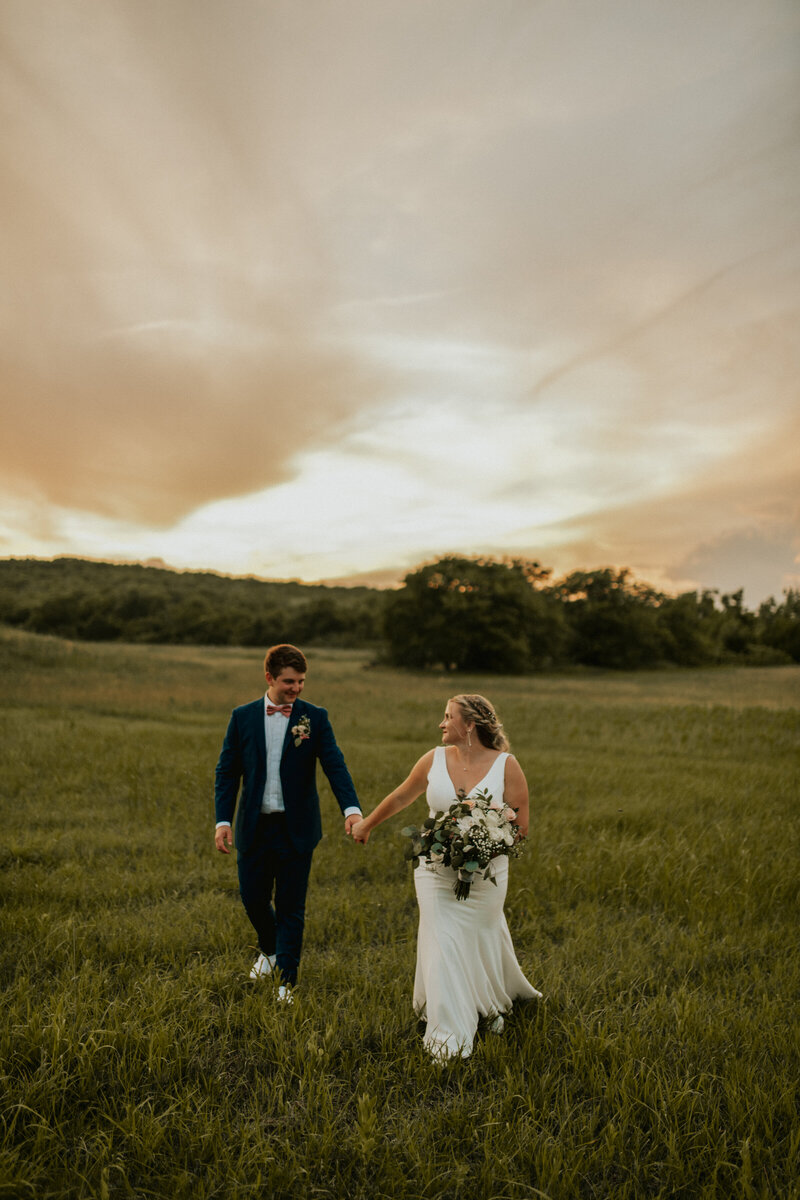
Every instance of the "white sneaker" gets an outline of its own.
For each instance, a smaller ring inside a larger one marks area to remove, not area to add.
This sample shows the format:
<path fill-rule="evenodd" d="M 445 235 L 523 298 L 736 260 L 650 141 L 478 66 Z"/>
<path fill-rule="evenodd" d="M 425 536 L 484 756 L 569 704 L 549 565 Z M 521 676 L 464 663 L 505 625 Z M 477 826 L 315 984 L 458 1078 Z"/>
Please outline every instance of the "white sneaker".
<path fill-rule="evenodd" d="M 275 955 L 268 956 L 260 953 L 253 966 L 250 971 L 249 978 L 255 980 L 266 978 L 272 975 L 275 965 Z"/>
<path fill-rule="evenodd" d="M 294 1004 L 294 998 L 290 988 L 286 985 L 280 985 L 277 992 L 277 998 L 279 1002 L 289 1005 Z"/>
<path fill-rule="evenodd" d="M 498 1013 L 490 1022 L 488 1026 L 488 1031 L 493 1034 L 500 1035 L 503 1033 L 504 1027 L 504 1019 L 503 1015 Z"/>

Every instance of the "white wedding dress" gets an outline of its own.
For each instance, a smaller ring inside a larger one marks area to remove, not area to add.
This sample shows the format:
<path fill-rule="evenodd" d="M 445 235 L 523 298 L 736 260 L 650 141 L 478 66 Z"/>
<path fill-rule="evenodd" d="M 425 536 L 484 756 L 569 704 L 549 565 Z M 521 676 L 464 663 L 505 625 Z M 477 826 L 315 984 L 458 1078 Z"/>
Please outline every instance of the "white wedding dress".
<path fill-rule="evenodd" d="M 458 901 L 452 889 L 457 875 L 453 868 L 421 862 L 414 872 L 420 916 L 413 1003 L 416 1012 L 426 1020 L 425 1046 L 437 1060 L 470 1055 L 480 1015 L 494 1019 L 496 1029 L 502 1029 L 502 1015 L 510 1010 L 513 1000 L 541 998 L 541 994 L 527 981 L 518 964 L 503 909 L 508 883 L 509 858 L 503 857 L 493 860 L 491 865 L 497 885 L 480 877 L 471 885 L 469 899 Z M 431 816 L 450 807 L 459 798 L 447 769 L 445 746 L 435 748 L 426 794 Z M 485 789 L 496 799 L 503 798 L 506 753 L 501 753 L 470 795 Z"/>

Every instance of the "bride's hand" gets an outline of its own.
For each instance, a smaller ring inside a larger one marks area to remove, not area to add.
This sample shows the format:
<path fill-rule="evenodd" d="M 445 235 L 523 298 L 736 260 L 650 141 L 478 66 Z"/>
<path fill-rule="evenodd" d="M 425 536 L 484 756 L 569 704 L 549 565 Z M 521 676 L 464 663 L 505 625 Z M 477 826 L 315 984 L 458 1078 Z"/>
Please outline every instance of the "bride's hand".
<path fill-rule="evenodd" d="M 366 845 L 369 839 L 370 834 L 370 830 L 365 827 L 366 823 L 363 818 L 351 827 L 351 835 L 356 842 Z"/>

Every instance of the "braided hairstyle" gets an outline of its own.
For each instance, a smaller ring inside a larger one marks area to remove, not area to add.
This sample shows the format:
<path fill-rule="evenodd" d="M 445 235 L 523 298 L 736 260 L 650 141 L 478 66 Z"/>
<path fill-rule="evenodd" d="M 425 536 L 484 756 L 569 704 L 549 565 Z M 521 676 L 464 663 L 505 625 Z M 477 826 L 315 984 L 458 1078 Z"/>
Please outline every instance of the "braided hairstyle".
<path fill-rule="evenodd" d="M 451 699 L 458 705 L 465 722 L 474 722 L 479 741 L 487 748 L 507 752 L 510 748 L 510 742 L 503 731 L 503 727 L 491 702 L 479 694 L 460 694 Z"/>

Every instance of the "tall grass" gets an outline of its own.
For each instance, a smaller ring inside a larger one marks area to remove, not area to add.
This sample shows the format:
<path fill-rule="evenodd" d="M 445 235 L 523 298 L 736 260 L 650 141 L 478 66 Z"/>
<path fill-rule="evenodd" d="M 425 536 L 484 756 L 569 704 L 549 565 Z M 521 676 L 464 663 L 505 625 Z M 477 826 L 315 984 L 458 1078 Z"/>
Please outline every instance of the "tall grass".
<path fill-rule="evenodd" d="M 298 1003 L 287 1009 L 245 978 L 255 946 L 237 894 L 233 861 L 212 852 L 211 779 L 228 711 L 262 687 L 258 656 L 234 650 L 73 646 L 50 639 L 0 637 L 3 695 L 0 982 L 4 999 L 0 1041 L 0 1197 L 384 1197 L 534 1198 L 798 1197 L 800 1168 L 797 897 L 800 668 L 624 675 L 584 674 L 519 679 L 413 676 L 371 667 L 362 655 L 323 651 L 313 657 L 307 697 L 329 707 L 366 807 L 386 793 L 437 738 L 436 724 L 450 692 L 480 689 L 495 700 L 534 789 L 531 845 L 512 867 L 507 913 L 521 965 L 547 1000 L 515 1009 L 501 1038 L 481 1031 L 473 1058 L 439 1069 L 426 1061 L 410 1003 L 417 929 L 413 887 L 397 833 L 405 817 L 381 827 L 364 849 L 344 839 L 335 803 L 324 788 L 325 837 L 315 855 Z"/>

